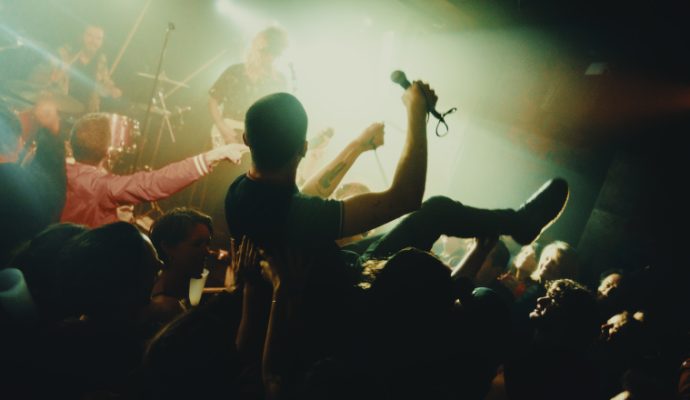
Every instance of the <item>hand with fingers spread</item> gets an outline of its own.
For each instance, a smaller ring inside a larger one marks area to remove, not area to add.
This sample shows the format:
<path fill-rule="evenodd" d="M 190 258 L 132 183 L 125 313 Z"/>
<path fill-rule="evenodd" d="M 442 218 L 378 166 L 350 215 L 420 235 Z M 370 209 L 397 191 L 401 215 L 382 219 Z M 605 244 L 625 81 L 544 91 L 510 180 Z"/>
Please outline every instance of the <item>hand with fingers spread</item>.
<path fill-rule="evenodd" d="M 259 261 L 260 260 L 258 248 L 248 237 L 244 236 L 238 245 L 234 239 L 231 239 L 230 248 L 230 263 L 226 273 L 225 284 L 227 291 L 234 291 L 241 287 L 246 283 L 257 283 L 261 278 L 260 274 Z"/>

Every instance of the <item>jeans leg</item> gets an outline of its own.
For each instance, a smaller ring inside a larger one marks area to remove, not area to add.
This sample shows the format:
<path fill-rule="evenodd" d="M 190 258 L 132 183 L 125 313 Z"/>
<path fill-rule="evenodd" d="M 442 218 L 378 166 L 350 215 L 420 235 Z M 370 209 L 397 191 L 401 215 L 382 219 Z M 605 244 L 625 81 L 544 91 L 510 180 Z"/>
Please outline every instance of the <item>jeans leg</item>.
<path fill-rule="evenodd" d="M 462 238 L 509 234 L 517 224 L 515 211 L 510 209 L 500 210 L 492 210 L 480 209 L 466 206 L 459 202 L 443 196 L 436 196 L 430 198 L 423 203 L 421 209 L 414 212 L 405 217 L 399 224 L 377 241 L 370 245 L 362 257 L 366 259 L 377 258 L 386 258 L 406 247 L 413 247 L 423 250 L 429 251 L 436 240 L 443 234 Z"/>
<path fill-rule="evenodd" d="M 384 236 L 384 234 L 376 234 L 346 245 L 340 248 L 343 250 L 351 251 L 360 255 L 362 255 L 369 248 L 371 244 L 377 242 L 380 238 Z"/>

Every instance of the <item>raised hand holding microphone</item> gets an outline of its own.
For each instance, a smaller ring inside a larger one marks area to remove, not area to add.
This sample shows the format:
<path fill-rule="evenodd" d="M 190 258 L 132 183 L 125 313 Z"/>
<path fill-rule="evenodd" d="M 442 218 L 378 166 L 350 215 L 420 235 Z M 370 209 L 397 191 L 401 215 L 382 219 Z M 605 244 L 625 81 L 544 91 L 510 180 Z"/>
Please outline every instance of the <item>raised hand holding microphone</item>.
<path fill-rule="evenodd" d="M 391 74 L 391 80 L 395 83 L 399 84 L 402 88 L 407 89 L 412 85 L 407 78 L 404 72 L 397 70 Z M 427 96 L 427 101 L 428 105 L 427 110 L 439 120 L 443 121 L 443 116 L 439 112 L 435 110 L 435 106 L 437 98 L 432 90 L 429 94 L 433 94 L 433 99 L 429 96 Z M 425 88 L 429 89 L 429 85 L 427 83 Z M 423 84 L 421 81 L 415 81 L 416 84 L 418 82 Z M 426 91 L 424 95 L 427 95 Z"/>
<path fill-rule="evenodd" d="M 403 102 L 411 112 L 418 113 L 424 115 L 434 109 L 438 98 L 434 90 L 427 84 L 421 81 L 414 81 L 410 86 L 409 84 L 403 95 Z"/>
<path fill-rule="evenodd" d="M 438 98 L 433 90 L 430 89 L 429 85 L 419 81 L 409 82 L 404 72 L 397 70 L 391 74 L 391 80 L 399 85 L 408 91 L 411 86 L 419 85 L 425 100 L 426 108 L 424 112 L 429 112 L 439 120 L 439 124 L 443 124 L 446 128 L 446 132 L 447 134 L 448 126 L 444 119 L 445 115 L 457 110 L 454 108 L 443 114 L 442 114 L 435 109 Z M 439 136 L 445 136 L 438 133 L 438 125 L 436 135 Z M 403 100 L 405 103 L 405 96 L 408 94 L 405 94 Z"/>

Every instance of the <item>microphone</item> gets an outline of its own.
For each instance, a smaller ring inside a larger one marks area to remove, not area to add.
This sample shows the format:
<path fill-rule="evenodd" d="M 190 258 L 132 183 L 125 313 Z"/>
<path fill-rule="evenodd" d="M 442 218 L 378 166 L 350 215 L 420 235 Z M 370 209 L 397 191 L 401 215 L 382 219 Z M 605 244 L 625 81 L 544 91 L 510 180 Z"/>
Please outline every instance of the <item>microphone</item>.
<path fill-rule="evenodd" d="M 391 81 L 395 83 L 400 85 L 403 89 L 408 89 L 411 85 L 404 72 L 399 70 L 396 70 L 392 72 L 390 77 Z"/>
<path fill-rule="evenodd" d="M 411 85 L 404 72 L 399 70 L 396 70 L 392 72 L 390 77 L 391 81 L 399 85 L 404 89 L 408 89 Z M 427 104 L 428 112 L 430 113 L 440 121 L 445 124 L 444 118 L 439 112 L 432 108 L 427 98 Z M 426 99 L 426 93 L 423 92 L 425 96 Z"/>
<path fill-rule="evenodd" d="M 176 114 L 179 118 L 179 125 L 185 125 L 184 116 L 185 113 L 191 111 L 191 106 L 182 107 L 178 106 L 175 107 L 176 111 Z"/>
<path fill-rule="evenodd" d="M 179 107 L 181 106 L 175 106 L 177 114 L 183 114 L 183 113 L 191 111 L 191 106 Z"/>

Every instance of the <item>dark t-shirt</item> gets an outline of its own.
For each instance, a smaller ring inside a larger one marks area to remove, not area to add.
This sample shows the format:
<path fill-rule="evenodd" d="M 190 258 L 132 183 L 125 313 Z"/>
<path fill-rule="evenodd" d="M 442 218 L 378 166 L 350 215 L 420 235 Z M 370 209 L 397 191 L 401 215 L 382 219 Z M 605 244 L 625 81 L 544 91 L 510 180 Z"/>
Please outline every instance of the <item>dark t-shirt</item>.
<path fill-rule="evenodd" d="M 231 235 L 237 240 L 246 235 L 258 244 L 287 244 L 311 249 L 322 248 L 337 250 L 334 240 L 341 238 L 343 213 L 343 205 L 341 201 L 323 199 L 301 194 L 295 184 L 281 186 L 256 181 L 244 175 L 237 178 L 229 188 L 226 198 L 226 218 Z"/>
<path fill-rule="evenodd" d="M 245 71 L 245 64 L 236 64 L 227 68 L 210 89 L 209 94 L 223 105 L 223 117 L 239 121 L 244 121 L 246 112 L 253 103 L 259 99 L 267 95 L 278 92 L 283 92 L 287 90 L 287 83 L 285 78 L 281 74 L 277 73 L 273 76 L 268 76 L 255 81 L 250 80 Z"/>
<path fill-rule="evenodd" d="M 98 61 L 95 59 L 91 59 L 89 63 L 85 64 L 78 59 L 74 63 L 70 69 L 70 82 L 68 94 L 78 100 L 81 104 L 85 105 L 89 104 L 93 95 L 96 90 L 97 74 L 97 69 Z"/>
<path fill-rule="evenodd" d="M 303 300 L 301 312 L 305 328 L 299 338 L 301 365 L 312 365 L 314 361 L 350 350 L 351 339 L 357 335 L 355 322 L 363 309 L 362 293 L 356 285 L 361 281 L 361 265 L 339 249 L 334 240 L 342 236 L 343 202 L 302 195 L 295 184 L 278 185 L 255 181 L 244 175 L 236 179 L 230 187 L 226 199 L 226 217 L 231 235 L 237 240 L 244 235 L 269 252 L 275 246 L 278 255 L 283 245 L 302 250 L 303 261 L 309 263 L 309 273 L 303 289 Z"/>

